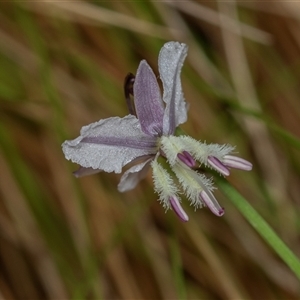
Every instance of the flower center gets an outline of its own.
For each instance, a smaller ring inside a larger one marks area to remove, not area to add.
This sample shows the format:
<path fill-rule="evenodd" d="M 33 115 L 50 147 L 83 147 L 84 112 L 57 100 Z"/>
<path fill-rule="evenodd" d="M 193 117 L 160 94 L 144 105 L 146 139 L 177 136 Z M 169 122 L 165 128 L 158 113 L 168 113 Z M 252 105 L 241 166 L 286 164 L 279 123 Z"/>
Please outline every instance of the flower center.
<path fill-rule="evenodd" d="M 195 162 L 191 154 L 184 148 L 184 144 L 181 137 L 171 135 L 169 136 L 162 136 L 159 140 L 159 146 L 167 160 L 170 165 L 173 166 L 176 162 L 178 159 L 182 161 L 190 167 L 194 166 Z"/>

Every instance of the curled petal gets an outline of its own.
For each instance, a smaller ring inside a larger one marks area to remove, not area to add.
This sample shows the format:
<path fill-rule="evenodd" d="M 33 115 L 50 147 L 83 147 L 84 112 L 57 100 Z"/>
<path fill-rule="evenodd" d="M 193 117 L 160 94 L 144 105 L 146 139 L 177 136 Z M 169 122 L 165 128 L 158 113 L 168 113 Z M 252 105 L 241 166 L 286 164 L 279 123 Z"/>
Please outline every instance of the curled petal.
<path fill-rule="evenodd" d="M 155 154 L 157 152 L 156 145 L 156 139 L 145 134 L 141 131 L 138 119 L 135 116 L 129 115 L 123 118 L 116 117 L 105 119 L 95 123 L 85 126 L 81 130 L 81 135 L 76 139 L 64 142 L 62 146 L 66 159 L 70 160 L 80 165 L 85 168 L 99 169 L 108 172 L 120 173 L 123 166 L 140 156 Z"/>
<path fill-rule="evenodd" d="M 166 104 L 163 123 L 163 130 L 165 135 L 173 134 L 177 126 L 187 121 L 187 109 L 185 100 L 183 94 L 181 84 L 180 75 L 184 60 L 187 54 L 187 45 L 176 42 L 167 42 L 162 48 L 159 55 L 158 62 L 160 77 L 162 81 L 163 85 L 163 100 Z"/>
<path fill-rule="evenodd" d="M 125 192 L 135 188 L 138 183 L 143 179 L 145 178 L 148 171 L 150 167 L 150 164 L 153 159 L 153 158 L 148 159 L 143 162 L 136 165 L 135 165 L 127 170 L 122 176 L 120 181 L 118 185 L 118 190 L 121 192 Z"/>
<path fill-rule="evenodd" d="M 138 68 L 133 88 L 134 90 L 134 95 L 136 112 L 141 125 L 141 128 L 143 132 L 151 136 L 157 136 L 162 134 L 163 126 L 163 118 L 164 110 L 163 103 L 161 97 L 159 86 L 157 82 L 156 77 L 151 68 L 145 60 L 142 60 Z"/>
<path fill-rule="evenodd" d="M 224 164 L 228 167 L 229 167 L 242 170 L 248 171 L 252 170 L 252 164 L 248 161 L 239 157 L 230 155 L 225 155 L 223 161 Z"/>
<path fill-rule="evenodd" d="M 172 208 L 176 214 L 183 222 L 187 222 L 189 219 L 188 215 L 186 213 L 181 206 L 179 201 L 177 197 L 176 196 L 172 196 L 169 201 Z"/>
<path fill-rule="evenodd" d="M 203 201 L 205 204 L 215 215 L 220 216 L 224 215 L 224 208 L 221 207 L 218 202 L 215 198 L 213 194 L 207 190 L 204 190 L 200 192 L 200 196 Z"/>
<path fill-rule="evenodd" d="M 223 175 L 225 176 L 229 176 L 230 175 L 230 171 L 229 170 L 224 163 L 223 163 L 217 158 L 213 156 L 209 156 L 207 160 L 208 164 Z"/>

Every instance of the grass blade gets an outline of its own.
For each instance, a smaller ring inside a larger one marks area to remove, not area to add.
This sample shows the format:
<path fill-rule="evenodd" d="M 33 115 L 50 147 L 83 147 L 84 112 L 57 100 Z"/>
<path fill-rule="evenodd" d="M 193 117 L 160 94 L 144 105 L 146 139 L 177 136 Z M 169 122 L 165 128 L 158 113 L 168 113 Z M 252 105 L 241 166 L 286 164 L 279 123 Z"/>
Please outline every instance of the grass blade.
<path fill-rule="evenodd" d="M 278 236 L 274 231 L 260 215 L 256 211 L 248 202 L 245 198 L 236 191 L 227 181 L 223 180 L 218 180 L 218 185 L 220 189 L 233 203 L 236 207 L 249 222 L 254 228 L 282 259 L 287 265 L 295 274 L 300 281 L 300 261 L 299 259 Z"/>

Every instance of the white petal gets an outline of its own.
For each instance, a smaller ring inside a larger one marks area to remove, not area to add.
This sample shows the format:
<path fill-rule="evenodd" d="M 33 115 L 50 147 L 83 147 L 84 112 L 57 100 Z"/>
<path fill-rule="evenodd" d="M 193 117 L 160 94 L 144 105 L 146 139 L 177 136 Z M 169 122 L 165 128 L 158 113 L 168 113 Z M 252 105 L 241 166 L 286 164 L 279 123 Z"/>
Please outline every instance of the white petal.
<path fill-rule="evenodd" d="M 107 172 L 121 173 L 122 167 L 136 158 L 142 156 L 156 153 L 155 139 L 145 134 L 141 131 L 138 119 L 135 116 L 129 115 L 123 118 L 115 117 L 102 120 L 83 127 L 81 130 L 81 136 L 73 140 L 64 142 L 62 146 L 66 159 L 70 160 L 86 168 L 100 169 Z"/>
<path fill-rule="evenodd" d="M 145 178 L 148 171 L 150 167 L 150 163 L 153 159 L 154 158 L 150 158 L 145 161 L 130 168 L 124 173 L 118 185 L 118 190 L 121 192 L 125 192 L 135 188 L 138 183 L 143 179 Z"/>
<path fill-rule="evenodd" d="M 184 60 L 187 54 L 187 45 L 176 42 L 167 42 L 162 48 L 159 55 L 158 62 L 160 77 L 163 83 L 163 100 L 166 104 L 166 107 L 164 117 L 164 134 L 173 134 L 176 127 L 180 124 L 186 122 L 187 118 L 187 110 L 186 103 L 183 96 L 181 84 L 180 75 Z"/>

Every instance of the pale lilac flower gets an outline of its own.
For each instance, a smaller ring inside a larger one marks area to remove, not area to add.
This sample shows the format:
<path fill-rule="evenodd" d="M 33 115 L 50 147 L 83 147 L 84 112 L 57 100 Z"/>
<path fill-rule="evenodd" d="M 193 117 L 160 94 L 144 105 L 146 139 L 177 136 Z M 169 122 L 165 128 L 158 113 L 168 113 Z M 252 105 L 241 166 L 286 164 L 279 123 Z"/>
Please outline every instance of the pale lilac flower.
<path fill-rule="evenodd" d="M 246 170 L 252 170 L 252 165 L 247 161 L 231 154 L 235 148 L 229 145 L 208 144 L 197 141 L 188 136 L 175 136 L 175 128 L 187 120 L 187 107 L 181 87 L 180 75 L 184 60 L 187 54 L 187 45 L 176 42 L 168 42 L 161 49 L 158 60 L 159 73 L 163 86 L 163 94 L 162 98 L 156 77 L 148 63 L 144 60 L 139 64 L 133 87 L 134 103 L 135 107 L 131 110 L 137 115 L 128 115 L 122 118 L 116 117 L 101 120 L 82 128 L 79 137 L 73 140 L 64 142 L 62 146 L 65 157 L 82 166 L 74 175 L 78 177 L 95 173 L 99 171 L 121 173 L 124 166 L 130 165 L 121 178 L 118 189 L 121 193 L 133 189 L 146 175 L 149 169 L 152 168 L 154 187 L 159 196 L 159 200 L 166 210 L 171 208 L 182 221 L 188 221 L 188 217 L 181 205 L 179 194 L 184 194 L 196 208 L 206 206 L 217 216 L 223 215 L 224 211 L 213 195 L 213 181 L 194 169 L 200 164 L 211 167 L 224 176 L 229 176 L 231 168 Z M 160 157 L 170 166 L 166 169 L 161 161 Z"/>

